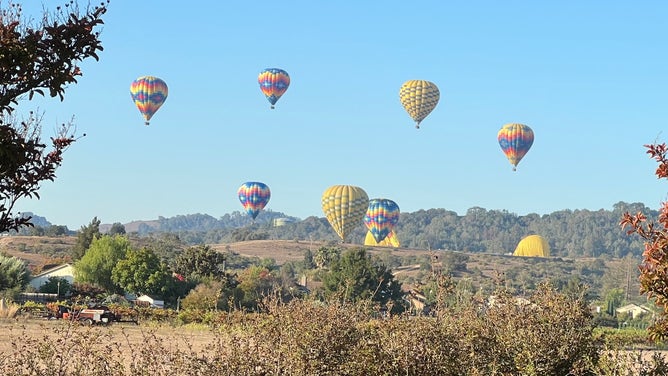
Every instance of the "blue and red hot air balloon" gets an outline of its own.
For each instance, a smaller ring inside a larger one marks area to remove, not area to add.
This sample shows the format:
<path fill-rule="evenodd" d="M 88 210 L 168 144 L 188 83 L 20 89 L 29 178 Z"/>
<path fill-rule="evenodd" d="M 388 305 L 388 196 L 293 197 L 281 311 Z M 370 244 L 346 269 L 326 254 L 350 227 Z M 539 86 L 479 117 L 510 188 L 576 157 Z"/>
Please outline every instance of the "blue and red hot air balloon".
<path fill-rule="evenodd" d="M 513 167 L 513 171 L 515 171 L 518 164 L 527 153 L 531 147 L 534 141 L 534 131 L 528 126 L 523 124 L 511 123 L 503 126 L 497 135 L 497 138 L 501 148 L 504 153 Z"/>
<path fill-rule="evenodd" d="M 145 124 L 149 126 L 149 121 L 156 112 L 164 103 L 168 95 L 168 88 L 166 84 L 162 79 L 152 76 L 142 76 L 133 81 L 130 88 L 131 97 L 137 107 L 145 119 Z"/>
<path fill-rule="evenodd" d="M 258 77 L 258 81 L 261 90 L 271 105 L 271 109 L 274 109 L 276 103 L 287 90 L 290 84 L 290 77 L 286 71 L 278 68 L 267 68 L 260 73 Z"/>
<path fill-rule="evenodd" d="M 238 190 L 238 197 L 244 209 L 252 218 L 254 220 L 262 209 L 266 206 L 270 198 L 271 194 L 269 187 L 265 184 L 260 182 L 245 182 Z"/>
<path fill-rule="evenodd" d="M 400 211 L 398 206 L 394 201 L 387 199 L 377 199 L 370 199 L 366 214 L 364 217 L 364 222 L 377 243 L 382 242 L 391 232 L 399 219 Z"/>

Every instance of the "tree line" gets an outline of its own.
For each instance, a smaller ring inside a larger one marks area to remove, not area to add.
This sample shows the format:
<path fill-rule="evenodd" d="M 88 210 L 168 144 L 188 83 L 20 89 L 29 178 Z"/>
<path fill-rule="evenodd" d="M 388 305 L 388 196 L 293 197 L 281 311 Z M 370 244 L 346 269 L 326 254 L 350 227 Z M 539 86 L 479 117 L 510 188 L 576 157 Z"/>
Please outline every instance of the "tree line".
<path fill-rule="evenodd" d="M 509 254 L 513 252 L 517 244 L 523 237 L 537 233 L 548 240 L 552 255 L 558 257 L 597 257 L 606 255 L 610 257 L 621 258 L 630 254 L 638 258 L 644 249 L 642 239 L 628 235 L 619 225 L 624 213 L 643 213 L 650 220 L 658 220 L 658 211 L 650 209 L 641 203 L 617 202 L 611 210 L 564 210 L 542 215 L 533 213 L 521 216 L 504 210 L 489 210 L 478 207 L 471 208 L 463 215 L 444 209 L 431 209 L 402 214 L 395 230 L 403 248 L 434 250 L 447 250 L 477 253 Z M 245 213 L 235 212 L 217 218 L 204 214 L 182 215 L 170 218 L 159 217 L 156 225 L 140 225 L 136 235 L 146 236 L 164 233 L 172 233 L 187 244 L 213 244 L 263 239 L 339 241 L 325 217 L 312 216 L 302 220 L 278 212 L 266 211 L 261 213 L 253 224 Z M 358 244 L 363 244 L 366 233 L 365 227 L 361 222 L 348 241 Z M 38 234 L 45 231 L 38 226 L 26 229 L 26 234 Z M 289 218 L 290 222 L 281 226 L 274 226 L 276 218 Z"/>

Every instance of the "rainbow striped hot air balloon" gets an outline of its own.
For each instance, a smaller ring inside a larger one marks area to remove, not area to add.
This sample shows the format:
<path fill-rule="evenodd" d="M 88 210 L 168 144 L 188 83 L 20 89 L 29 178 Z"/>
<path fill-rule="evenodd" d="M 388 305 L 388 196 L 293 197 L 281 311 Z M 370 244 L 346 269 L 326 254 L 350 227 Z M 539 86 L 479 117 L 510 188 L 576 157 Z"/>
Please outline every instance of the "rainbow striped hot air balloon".
<path fill-rule="evenodd" d="M 513 123 L 505 124 L 498 133 L 497 138 L 501 148 L 504 153 L 513 167 L 513 171 L 516 171 L 517 165 L 527 153 L 533 144 L 534 138 L 534 131 L 528 126 L 523 124 Z"/>
<path fill-rule="evenodd" d="M 394 201 L 387 199 L 371 199 L 366 214 L 363 219 L 365 224 L 377 243 L 382 242 L 387 237 L 399 220 L 400 211 L 398 206 Z"/>
<path fill-rule="evenodd" d="M 166 84 L 162 79 L 152 76 L 142 76 L 133 81 L 130 88 L 130 93 L 133 101 L 145 119 L 145 124 L 149 126 L 149 121 L 156 112 L 164 103 L 168 95 L 168 88 Z"/>
<path fill-rule="evenodd" d="M 410 116 L 416 123 L 415 127 L 420 129 L 420 123 L 431 113 L 438 103 L 440 98 L 440 93 L 438 87 L 432 82 L 421 80 L 409 80 L 402 85 L 399 93 L 401 103 Z"/>
<path fill-rule="evenodd" d="M 238 190 L 238 197 L 244 209 L 252 218 L 254 220 L 262 209 L 265 207 L 269 200 L 271 195 L 269 187 L 265 184 L 260 182 L 245 182 Z"/>
<path fill-rule="evenodd" d="M 336 185 L 330 187 L 324 191 L 321 199 L 323 212 L 330 224 L 344 243 L 348 234 L 356 227 L 361 224 L 364 216 L 368 208 L 369 202 L 368 196 L 362 188 L 348 185 Z"/>
<path fill-rule="evenodd" d="M 271 109 L 274 109 L 276 103 L 287 90 L 290 84 L 290 77 L 286 71 L 278 68 L 267 68 L 260 73 L 258 77 L 258 81 L 261 90 L 271 105 Z"/>

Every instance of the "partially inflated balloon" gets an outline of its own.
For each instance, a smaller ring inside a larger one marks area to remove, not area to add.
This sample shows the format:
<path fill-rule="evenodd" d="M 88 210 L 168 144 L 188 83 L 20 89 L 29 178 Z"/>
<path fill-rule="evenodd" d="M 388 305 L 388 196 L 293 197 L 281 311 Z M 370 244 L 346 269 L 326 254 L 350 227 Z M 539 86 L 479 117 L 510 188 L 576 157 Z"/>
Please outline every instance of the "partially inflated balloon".
<path fill-rule="evenodd" d="M 548 241 L 540 235 L 529 235 L 521 240 L 518 244 L 513 254 L 515 256 L 540 257 L 550 257 L 550 247 Z"/>
<path fill-rule="evenodd" d="M 286 71 L 276 68 L 267 68 L 258 75 L 258 80 L 261 90 L 271 105 L 272 110 L 276 103 L 287 90 L 290 84 L 290 77 Z"/>
<path fill-rule="evenodd" d="M 254 220 L 262 209 L 265 207 L 269 200 L 271 195 L 269 187 L 265 184 L 260 182 L 245 182 L 238 190 L 238 197 L 243 207 L 246 211 Z"/>
<path fill-rule="evenodd" d="M 530 127 L 523 124 L 511 123 L 503 126 L 497 136 L 500 146 L 506 156 L 513 167 L 513 171 L 515 171 L 518 164 L 527 153 L 533 144 L 534 138 L 534 133 Z"/>
<path fill-rule="evenodd" d="M 420 123 L 431 113 L 438 103 L 440 98 L 440 93 L 438 87 L 432 82 L 421 80 L 408 80 L 400 87 L 400 100 L 404 108 L 416 123 L 416 128 L 420 128 Z"/>
<path fill-rule="evenodd" d="M 330 224 L 344 243 L 347 237 L 354 228 L 361 224 L 364 216 L 368 208 L 369 202 L 368 196 L 362 188 L 348 185 L 335 185 L 325 190 L 321 199 L 323 212 Z"/>
<path fill-rule="evenodd" d="M 130 88 L 131 96 L 135 104 L 145 119 L 145 124 L 149 126 L 149 121 L 156 112 L 164 103 L 168 95 L 168 88 L 166 84 L 162 79 L 152 76 L 142 76 L 133 81 Z"/>
<path fill-rule="evenodd" d="M 387 199 L 371 199 L 368 208 L 363 220 L 365 224 L 374 237 L 374 238 L 378 244 L 387 237 L 399 220 L 400 211 L 398 206 L 394 201 Z"/>
<path fill-rule="evenodd" d="M 376 241 L 371 231 L 367 231 L 365 238 L 364 245 L 367 246 L 395 247 L 394 248 L 400 247 L 400 242 L 397 235 L 394 231 L 390 231 L 386 238 L 380 242 L 376 242 Z"/>

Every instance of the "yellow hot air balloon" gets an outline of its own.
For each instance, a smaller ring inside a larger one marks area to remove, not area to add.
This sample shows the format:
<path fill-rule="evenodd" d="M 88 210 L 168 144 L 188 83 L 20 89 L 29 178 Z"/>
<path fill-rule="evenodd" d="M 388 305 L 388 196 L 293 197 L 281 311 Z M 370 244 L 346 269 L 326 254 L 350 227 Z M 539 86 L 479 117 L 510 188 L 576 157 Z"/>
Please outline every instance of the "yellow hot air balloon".
<path fill-rule="evenodd" d="M 363 224 L 363 218 L 368 208 L 369 202 L 368 196 L 362 188 L 348 185 L 334 185 L 325 190 L 322 196 L 322 208 L 325 215 L 330 224 L 344 243 L 348 235 L 356 226 Z"/>
<path fill-rule="evenodd" d="M 392 247 L 396 248 L 400 247 L 400 242 L 396 233 L 392 230 L 382 241 L 377 243 L 371 231 L 368 231 L 366 235 L 364 245 L 367 246 L 371 246 Z"/>
<path fill-rule="evenodd" d="M 410 116 L 416 123 L 415 127 L 419 129 L 421 121 L 425 119 L 433 110 L 439 102 L 440 94 L 438 87 L 432 82 L 421 80 L 409 80 L 402 85 L 399 93 L 401 103 Z"/>
<path fill-rule="evenodd" d="M 540 235 L 529 235 L 521 240 L 518 244 L 513 254 L 515 256 L 540 257 L 550 257 L 550 247 L 548 241 Z"/>

